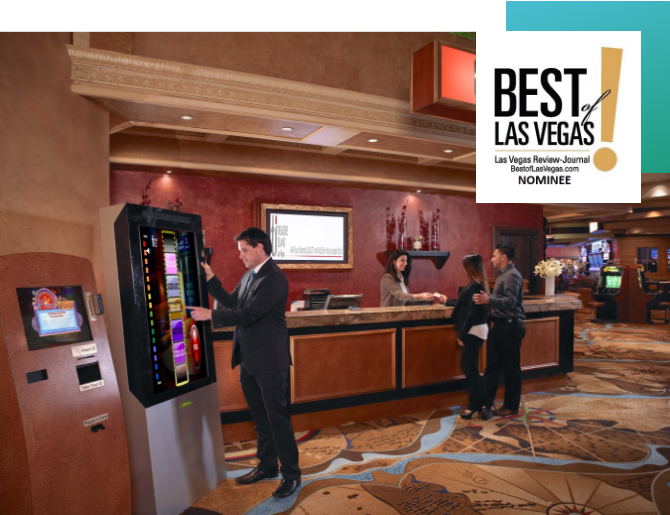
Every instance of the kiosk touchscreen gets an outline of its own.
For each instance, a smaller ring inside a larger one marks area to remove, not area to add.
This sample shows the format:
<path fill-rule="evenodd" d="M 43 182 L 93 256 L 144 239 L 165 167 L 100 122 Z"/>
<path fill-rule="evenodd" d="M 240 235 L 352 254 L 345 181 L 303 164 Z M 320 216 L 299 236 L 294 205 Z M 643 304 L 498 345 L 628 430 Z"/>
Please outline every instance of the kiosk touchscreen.
<path fill-rule="evenodd" d="M 21 288 L 16 289 L 28 348 L 30 351 L 58 346 L 91 341 L 92 337 L 90 328 L 86 314 L 81 286 Z"/>
<path fill-rule="evenodd" d="M 186 306 L 206 306 L 208 301 L 205 277 L 199 264 L 203 246 L 200 216 L 138 205 L 127 204 L 101 209 L 101 222 L 111 350 L 115 363 L 128 436 L 133 514 L 178 515 L 226 479 L 225 462 L 212 342 L 207 324 L 194 323 Z"/>
<path fill-rule="evenodd" d="M 140 226 L 139 231 L 145 279 L 146 313 L 151 342 L 151 365 L 153 377 L 154 394 L 160 394 L 200 380 L 207 379 L 207 364 L 202 352 L 199 324 L 194 324 L 185 307 L 187 305 L 200 305 L 200 290 L 198 282 L 198 261 L 195 252 L 195 240 L 194 233 Z"/>

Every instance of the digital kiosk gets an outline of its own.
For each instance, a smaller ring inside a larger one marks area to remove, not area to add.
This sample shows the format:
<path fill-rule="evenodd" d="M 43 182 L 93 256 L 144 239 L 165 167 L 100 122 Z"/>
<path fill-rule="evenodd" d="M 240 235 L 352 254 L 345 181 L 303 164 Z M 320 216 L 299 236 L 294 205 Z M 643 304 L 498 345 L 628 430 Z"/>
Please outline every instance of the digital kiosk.
<path fill-rule="evenodd" d="M 133 515 L 177 515 L 226 479 L 224 450 L 212 344 L 208 324 L 193 322 L 186 306 L 207 306 L 206 280 L 199 264 L 203 246 L 200 216 L 139 205 L 127 204 L 101 209 L 102 240 L 110 340 L 126 423 L 129 450 Z"/>
<path fill-rule="evenodd" d="M 0 256 L 0 514 L 52 515 L 56 514 L 85 515 L 100 513 L 112 515 L 127 515 L 131 513 L 129 468 L 124 419 L 101 307 L 99 303 L 92 265 L 86 258 L 42 252 Z"/>

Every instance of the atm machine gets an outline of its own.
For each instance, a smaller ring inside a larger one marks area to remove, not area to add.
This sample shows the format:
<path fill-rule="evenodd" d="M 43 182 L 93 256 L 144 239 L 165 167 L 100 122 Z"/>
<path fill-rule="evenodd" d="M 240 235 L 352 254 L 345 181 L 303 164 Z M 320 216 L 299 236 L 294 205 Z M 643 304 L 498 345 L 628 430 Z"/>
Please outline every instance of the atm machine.
<path fill-rule="evenodd" d="M 186 306 L 208 306 L 205 275 L 200 266 L 203 243 L 200 216 L 139 205 L 125 204 L 101 209 L 102 242 L 109 328 L 111 349 L 120 390 L 129 448 L 132 508 L 134 515 L 178 515 L 226 479 L 225 461 L 212 341 L 208 324 L 194 323 Z"/>
<path fill-rule="evenodd" d="M 57 515 L 89 515 L 93 514 L 126 515 L 131 514 L 129 466 L 123 413 L 103 316 L 103 305 L 99 302 L 92 264 L 85 258 L 53 253 L 27 253 L 0 256 L 0 514 Z"/>

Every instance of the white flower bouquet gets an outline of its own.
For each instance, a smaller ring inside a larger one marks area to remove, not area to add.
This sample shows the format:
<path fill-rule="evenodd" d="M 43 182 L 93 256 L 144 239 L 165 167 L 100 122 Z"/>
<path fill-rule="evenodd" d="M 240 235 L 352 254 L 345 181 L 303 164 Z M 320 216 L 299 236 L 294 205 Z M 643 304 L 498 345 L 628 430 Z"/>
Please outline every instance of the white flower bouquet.
<path fill-rule="evenodd" d="M 556 277 L 560 275 L 563 268 L 563 265 L 559 260 L 550 259 L 539 262 L 535 267 L 535 275 L 538 275 L 543 278 L 551 278 Z"/>

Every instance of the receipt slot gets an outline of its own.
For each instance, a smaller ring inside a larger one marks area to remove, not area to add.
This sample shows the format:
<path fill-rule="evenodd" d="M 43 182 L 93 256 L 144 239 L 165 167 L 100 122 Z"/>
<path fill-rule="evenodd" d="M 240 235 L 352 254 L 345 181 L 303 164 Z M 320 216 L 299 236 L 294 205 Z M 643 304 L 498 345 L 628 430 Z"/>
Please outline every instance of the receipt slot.
<path fill-rule="evenodd" d="M 92 265 L 87 259 L 68 255 L 47 253 L 0 255 L 0 407 L 0 513 L 46 515 L 58 514 L 81 515 L 100 513 L 101 505 L 109 515 L 127 515 L 131 514 L 129 466 L 123 414 L 103 317 L 90 313 L 84 299 L 97 295 Z M 104 431 L 91 429 L 104 422 Z"/>
<path fill-rule="evenodd" d="M 100 213 L 106 294 L 106 304 L 111 346 L 125 418 L 130 460 L 132 510 L 136 515 L 178 515 L 226 479 L 225 461 L 212 341 L 208 324 L 194 323 L 186 306 L 207 306 L 206 280 L 199 264 L 203 247 L 200 216 L 137 205 L 125 204 L 102 209 Z"/>

